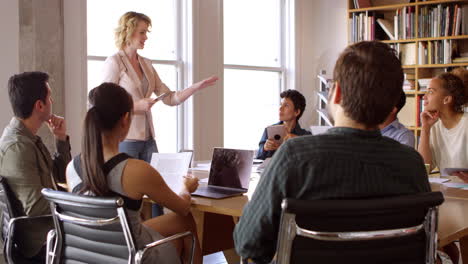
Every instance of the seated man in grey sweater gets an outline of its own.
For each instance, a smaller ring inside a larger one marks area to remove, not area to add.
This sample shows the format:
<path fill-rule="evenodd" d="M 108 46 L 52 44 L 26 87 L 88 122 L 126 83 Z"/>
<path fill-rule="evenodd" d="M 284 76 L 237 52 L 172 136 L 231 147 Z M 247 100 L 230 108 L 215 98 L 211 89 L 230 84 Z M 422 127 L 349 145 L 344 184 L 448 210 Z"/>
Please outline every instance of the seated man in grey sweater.
<path fill-rule="evenodd" d="M 329 129 L 325 134 L 292 138 L 281 145 L 264 172 L 234 231 L 235 250 L 244 258 L 251 258 L 257 263 L 267 263 L 271 261 L 276 250 L 281 213 L 281 202 L 285 197 L 306 200 L 369 197 L 377 197 L 428 192 L 430 188 L 422 158 L 416 151 L 382 135 L 378 127 L 390 113 L 400 97 L 403 81 L 403 73 L 400 61 L 395 51 L 386 44 L 379 42 L 360 42 L 346 48 L 337 60 L 334 71 L 334 84 L 329 94 L 329 114 L 334 120 L 335 127 Z"/>

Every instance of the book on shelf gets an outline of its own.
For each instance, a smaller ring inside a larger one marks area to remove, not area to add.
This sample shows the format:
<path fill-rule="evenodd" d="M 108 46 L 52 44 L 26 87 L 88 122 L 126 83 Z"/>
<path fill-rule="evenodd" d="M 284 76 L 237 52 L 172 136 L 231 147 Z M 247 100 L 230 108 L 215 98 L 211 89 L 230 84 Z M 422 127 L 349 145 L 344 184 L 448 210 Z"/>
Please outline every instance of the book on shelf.
<path fill-rule="evenodd" d="M 427 64 L 448 64 L 453 62 L 452 57 L 457 53 L 456 49 L 456 41 L 449 40 L 445 39 L 447 40 L 433 41 L 423 42 L 419 42 L 418 55 L 418 63 L 422 65 Z"/>
<path fill-rule="evenodd" d="M 439 5 L 421 7 L 419 11 L 418 25 L 419 31 L 418 37 L 424 38 L 427 37 L 433 37 L 456 36 L 466 34 L 466 25 L 468 22 L 466 14 L 467 6 L 462 6 L 458 4 L 437 4 Z"/>
<path fill-rule="evenodd" d="M 416 37 L 415 30 L 415 7 L 411 6 L 410 7 L 406 7 L 399 9 L 395 10 L 394 23 L 394 34 L 396 39 L 410 39 Z"/>
<path fill-rule="evenodd" d="M 402 65 L 412 65 L 416 64 L 416 43 L 409 43 L 405 44 L 400 44 L 399 46 L 400 58 Z"/>
<path fill-rule="evenodd" d="M 427 42 L 419 42 L 418 45 L 418 64 L 422 65 L 423 64 L 427 64 Z"/>
<path fill-rule="evenodd" d="M 456 58 L 455 58 L 451 61 L 454 63 L 468 63 L 468 57 L 458 57 Z"/>
<path fill-rule="evenodd" d="M 384 30 L 381 26 L 377 26 L 378 22 L 376 21 L 379 19 L 383 19 L 384 15 L 380 13 L 376 12 L 363 12 L 361 13 L 353 13 L 349 20 L 349 38 L 353 43 L 355 42 L 373 40 L 385 40 L 389 39 L 388 35 L 386 34 Z"/>
<path fill-rule="evenodd" d="M 430 78 L 422 78 L 418 79 L 419 92 L 420 91 L 427 91 L 429 84 L 432 79 Z"/>
<path fill-rule="evenodd" d="M 354 5 L 356 9 L 362 8 L 366 8 L 371 7 L 371 3 L 370 0 L 354 0 Z"/>
<path fill-rule="evenodd" d="M 378 17 L 377 22 L 383 30 L 388 36 L 390 40 L 395 40 L 394 31 L 395 33 L 394 25 L 389 21 L 385 19 L 379 18 Z"/>
<path fill-rule="evenodd" d="M 403 86 L 403 90 L 408 92 L 416 90 L 415 89 L 415 81 L 413 80 L 404 80 Z"/>
<path fill-rule="evenodd" d="M 405 72 L 404 74 L 404 78 L 406 79 L 413 80 L 415 79 L 415 75 L 414 71 L 410 72 Z"/>
<path fill-rule="evenodd" d="M 417 126 L 421 126 L 420 114 L 424 111 L 424 101 L 423 96 L 418 96 L 417 105 L 417 111 L 418 109 L 417 116 Z"/>
<path fill-rule="evenodd" d="M 468 5 L 465 5 L 461 7 L 461 12 L 460 10 L 461 18 L 461 35 L 468 35 Z"/>
<path fill-rule="evenodd" d="M 371 1 L 374 7 L 375 6 L 382 6 L 389 5 L 402 4 L 411 3 L 415 1 L 413 0 L 373 0 Z"/>
<path fill-rule="evenodd" d="M 415 89 L 415 76 L 414 72 L 406 72 L 405 71 L 404 76 L 403 90 L 408 92 L 409 91 L 414 91 Z"/>

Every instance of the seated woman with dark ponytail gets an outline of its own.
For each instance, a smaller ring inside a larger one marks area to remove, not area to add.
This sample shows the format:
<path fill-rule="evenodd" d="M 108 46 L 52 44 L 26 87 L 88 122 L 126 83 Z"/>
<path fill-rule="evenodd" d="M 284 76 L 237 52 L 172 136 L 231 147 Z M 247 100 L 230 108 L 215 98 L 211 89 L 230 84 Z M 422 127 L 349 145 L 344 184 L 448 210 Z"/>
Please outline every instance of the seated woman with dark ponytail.
<path fill-rule="evenodd" d="M 124 140 L 130 128 L 133 105 L 132 99 L 128 92 L 117 84 L 109 83 L 104 83 L 90 91 L 88 99 L 91 107 L 86 114 L 84 125 L 81 155 L 77 156 L 67 167 L 67 180 L 70 191 L 82 194 L 100 196 L 121 196 L 125 201 L 125 206 L 131 228 L 134 234 L 138 249 L 148 243 L 180 232 L 189 231 L 196 235 L 195 223 L 190 212 L 191 194 L 198 188 L 198 179 L 189 177 L 184 182 L 185 188 L 179 195 L 175 194 L 166 184 L 159 173 L 146 162 L 132 158 L 123 153 L 119 153 L 119 143 Z M 143 263 L 181 263 L 181 258 L 185 263 L 190 252 L 191 244 L 191 238 L 186 238 L 151 250 L 144 258 Z M 146 221 L 141 220 L 139 212 L 144 195 L 174 212 L 153 218 Z M 196 241 L 194 263 L 202 263 L 202 259 L 198 239 Z"/>

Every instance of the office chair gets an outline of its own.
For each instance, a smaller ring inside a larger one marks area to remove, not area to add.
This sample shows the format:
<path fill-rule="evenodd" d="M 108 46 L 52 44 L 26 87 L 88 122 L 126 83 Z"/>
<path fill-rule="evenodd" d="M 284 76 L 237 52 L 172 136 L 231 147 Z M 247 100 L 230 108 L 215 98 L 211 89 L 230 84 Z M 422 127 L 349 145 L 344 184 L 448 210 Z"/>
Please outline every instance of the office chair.
<path fill-rule="evenodd" d="M 27 258 L 25 258 L 21 252 L 21 241 L 31 237 L 31 232 L 35 232 L 29 227 L 32 225 L 42 225 L 51 224 L 53 220 L 51 215 L 29 217 L 25 215 L 22 205 L 10 188 L 5 177 L 0 176 L 0 204 L 2 215 L 1 214 L 2 229 L 1 238 L 4 245 L 3 249 L 3 253 L 5 261 L 10 264 L 16 263 L 27 264 L 33 264 L 35 262 Z M 35 233 L 34 237 L 39 239 L 42 237 L 44 242 L 46 240 L 47 233 L 42 234 Z"/>
<path fill-rule="evenodd" d="M 50 230 L 47 240 L 47 263 L 77 262 L 75 263 L 112 263 L 117 264 L 132 263 L 139 264 L 148 250 L 181 237 L 192 236 L 192 248 L 190 258 L 191 263 L 194 252 L 194 235 L 190 232 L 181 233 L 151 243 L 142 248 L 136 248 L 134 237 L 128 223 L 123 199 L 119 197 L 108 198 L 87 196 L 47 189 L 43 189 L 42 193 L 46 199 L 50 201 L 51 210 L 55 225 L 55 230 Z"/>
<path fill-rule="evenodd" d="M 330 264 L 339 263 L 435 263 L 437 244 L 437 233 L 438 207 L 444 200 L 442 193 L 438 192 L 418 194 L 384 198 L 368 199 L 336 200 L 315 200 L 309 201 L 290 199 L 284 199 L 282 203 L 282 214 L 277 247 L 277 263 L 326 263 Z"/>

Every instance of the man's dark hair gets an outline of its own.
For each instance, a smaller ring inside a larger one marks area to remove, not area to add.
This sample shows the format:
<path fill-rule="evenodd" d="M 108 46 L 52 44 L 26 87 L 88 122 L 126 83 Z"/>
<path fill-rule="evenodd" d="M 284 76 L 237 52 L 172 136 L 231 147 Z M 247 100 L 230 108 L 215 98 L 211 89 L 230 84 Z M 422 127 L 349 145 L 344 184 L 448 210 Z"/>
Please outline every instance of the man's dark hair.
<path fill-rule="evenodd" d="M 397 110 L 397 114 L 399 113 L 401 109 L 405 106 L 406 102 L 406 95 L 404 91 L 402 89 L 401 94 L 399 100 L 396 105 Z"/>
<path fill-rule="evenodd" d="M 341 105 L 349 118 L 368 127 L 375 127 L 383 122 L 395 106 L 401 95 L 403 80 L 403 72 L 400 60 L 398 59 L 396 51 L 386 44 L 381 42 L 373 41 L 366 41 L 357 43 L 347 47 L 341 54 L 336 63 L 333 76 L 334 80 L 338 82 L 341 88 Z"/>
<path fill-rule="evenodd" d="M 306 101 L 304 96 L 299 92 L 295 90 L 288 89 L 288 90 L 282 92 L 280 95 L 281 99 L 286 98 L 290 99 L 293 103 L 294 105 L 294 109 L 297 110 L 299 109 L 300 111 L 299 115 L 297 116 L 296 121 L 298 121 L 303 114 L 306 106 Z"/>
<path fill-rule="evenodd" d="M 46 104 L 46 99 L 48 92 L 47 88 L 46 83 L 49 79 L 49 74 L 42 72 L 25 72 L 23 73 L 14 75 L 9 79 L 8 84 L 8 89 L 9 99 L 15 116 L 21 119 L 25 119 L 30 117 L 32 113 L 35 104 L 39 99 Z"/>

